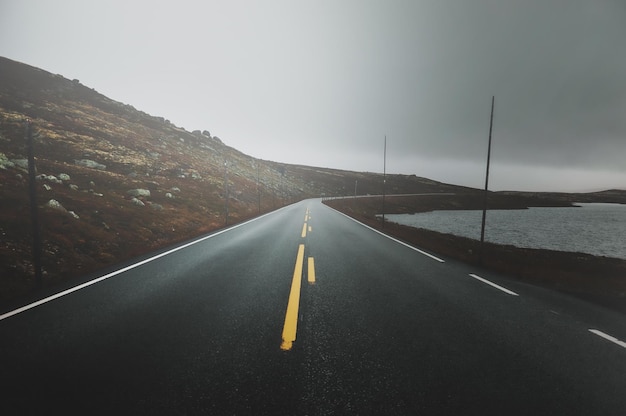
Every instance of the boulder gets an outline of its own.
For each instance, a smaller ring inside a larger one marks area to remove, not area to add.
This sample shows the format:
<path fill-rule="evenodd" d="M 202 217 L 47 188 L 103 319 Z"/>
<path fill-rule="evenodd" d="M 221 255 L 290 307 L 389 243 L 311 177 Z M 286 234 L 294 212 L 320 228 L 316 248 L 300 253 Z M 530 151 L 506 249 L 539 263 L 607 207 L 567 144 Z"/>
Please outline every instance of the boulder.
<path fill-rule="evenodd" d="M 16 159 L 11 161 L 18 167 L 25 170 L 28 170 L 28 159 Z"/>
<path fill-rule="evenodd" d="M 0 169 L 4 169 L 11 168 L 15 166 L 15 163 L 11 161 L 6 157 L 4 153 L 0 153 Z"/>
<path fill-rule="evenodd" d="M 53 199 L 50 199 L 45 205 L 45 206 L 53 209 L 58 210 L 65 212 L 67 211 L 57 200 Z"/>
<path fill-rule="evenodd" d="M 152 195 L 151 194 L 150 190 L 144 189 L 133 189 L 126 192 L 130 195 L 134 197 L 149 197 Z"/>
<path fill-rule="evenodd" d="M 81 166 L 93 169 L 102 170 L 106 170 L 106 165 L 104 165 L 89 159 L 82 159 L 78 160 L 74 160 L 75 164 Z"/>

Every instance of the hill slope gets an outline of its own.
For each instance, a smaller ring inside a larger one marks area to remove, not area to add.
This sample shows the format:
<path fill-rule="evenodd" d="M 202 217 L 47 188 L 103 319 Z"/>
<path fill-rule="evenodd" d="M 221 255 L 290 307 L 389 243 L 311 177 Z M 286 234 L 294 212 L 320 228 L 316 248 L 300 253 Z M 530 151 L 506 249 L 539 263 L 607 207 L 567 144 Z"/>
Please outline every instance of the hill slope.
<path fill-rule="evenodd" d="M 44 253 L 44 284 L 48 285 L 93 271 L 129 258 L 259 214 L 303 198 L 352 194 L 357 180 L 359 194 L 379 194 L 382 190 L 382 175 L 291 165 L 256 159 L 228 146 L 207 131 L 187 132 L 161 117 L 154 117 L 125 104 L 112 100 L 81 84 L 33 67 L 0 57 L 0 237 L 0 301 L 32 288 L 32 231 L 29 210 L 25 131 L 25 119 L 31 119 L 35 134 L 36 167 L 38 172 L 37 193 Z M 389 193 L 458 192 L 466 189 L 412 176 L 388 174 L 387 189 Z"/>

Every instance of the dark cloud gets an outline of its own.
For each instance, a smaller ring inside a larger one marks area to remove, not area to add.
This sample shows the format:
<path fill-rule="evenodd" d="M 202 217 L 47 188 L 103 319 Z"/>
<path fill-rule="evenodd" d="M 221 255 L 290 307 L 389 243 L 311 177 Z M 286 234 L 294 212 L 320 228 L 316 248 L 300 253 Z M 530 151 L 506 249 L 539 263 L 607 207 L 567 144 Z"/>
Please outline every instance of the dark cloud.
<path fill-rule="evenodd" d="M 207 129 L 235 147 L 254 156 L 288 162 L 373 171 L 382 171 L 381 154 L 384 134 L 389 138 L 389 166 L 395 171 L 480 186 L 486 152 L 491 96 L 496 95 L 493 158 L 501 177 L 493 181 L 503 188 L 567 188 L 567 177 L 590 178 L 585 187 L 626 186 L 626 57 L 626 3 L 622 0 L 471 0 L 319 1 L 310 3 L 286 1 L 130 2 L 116 1 L 95 5 L 69 0 L 49 3 L 36 0 L 12 4 L 0 18 L 0 54 L 78 79 L 106 94 L 190 129 Z M 15 23 L 26 20 L 32 23 L 28 32 Z M 17 31 L 23 36 L 8 36 Z"/>

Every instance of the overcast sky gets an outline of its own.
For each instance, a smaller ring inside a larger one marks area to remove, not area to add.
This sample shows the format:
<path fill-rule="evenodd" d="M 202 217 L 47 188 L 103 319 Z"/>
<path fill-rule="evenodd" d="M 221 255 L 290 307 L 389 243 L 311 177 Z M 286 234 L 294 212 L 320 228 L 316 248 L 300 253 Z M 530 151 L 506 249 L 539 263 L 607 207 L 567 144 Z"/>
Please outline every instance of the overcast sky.
<path fill-rule="evenodd" d="M 383 139 L 387 136 L 387 172 L 413 174 L 452 183 L 483 187 L 492 94 L 495 101 L 490 189 L 586 191 L 626 187 L 626 0 L 319 0 L 209 1 L 57 0 L 0 0 L 0 55 L 78 80 L 106 95 L 190 130 L 207 130 L 235 148 L 255 157 L 278 161 L 344 169 L 383 172 Z"/>

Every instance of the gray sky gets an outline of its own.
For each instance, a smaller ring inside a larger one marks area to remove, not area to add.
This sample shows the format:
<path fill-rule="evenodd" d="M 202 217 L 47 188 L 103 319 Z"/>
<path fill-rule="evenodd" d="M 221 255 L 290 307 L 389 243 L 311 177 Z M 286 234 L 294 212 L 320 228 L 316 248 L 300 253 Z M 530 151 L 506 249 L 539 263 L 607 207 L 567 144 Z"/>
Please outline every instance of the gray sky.
<path fill-rule="evenodd" d="M 78 80 L 106 95 L 190 130 L 207 130 L 235 148 L 258 158 L 335 168 L 382 172 L 383 138 L 387 134 L 387 172 L 412 174 L 463 185 L 483 187 L 491 96 L 496 95 L 490 189 L 545 190 L 598 190 L 626 186 L 626 0 L 357 0 L 173 1 L 93 0 L 0 0 L 0 55 Z"/>

